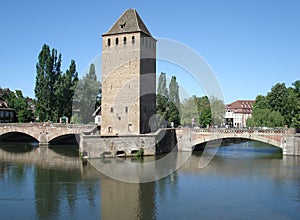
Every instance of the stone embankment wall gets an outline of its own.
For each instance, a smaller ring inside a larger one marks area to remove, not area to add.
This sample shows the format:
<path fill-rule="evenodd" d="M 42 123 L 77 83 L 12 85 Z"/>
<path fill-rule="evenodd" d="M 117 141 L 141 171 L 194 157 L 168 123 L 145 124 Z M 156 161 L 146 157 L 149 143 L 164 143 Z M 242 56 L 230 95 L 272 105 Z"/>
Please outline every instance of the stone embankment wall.
<path fill-rule="evenodd" d="M 80 151 L 83 156 L 87 156 L 90 158 L 111 157 L 116 156 L 134 156 L 138 152 L 142 150 L 145 156 L 156 155 L 169 152 L 176 147 L 177 142 L 175 129 L 161 129 L 154 133 L 150 134 L 134 135 L 112 136 L 88 135 L 80 135 Z"/>

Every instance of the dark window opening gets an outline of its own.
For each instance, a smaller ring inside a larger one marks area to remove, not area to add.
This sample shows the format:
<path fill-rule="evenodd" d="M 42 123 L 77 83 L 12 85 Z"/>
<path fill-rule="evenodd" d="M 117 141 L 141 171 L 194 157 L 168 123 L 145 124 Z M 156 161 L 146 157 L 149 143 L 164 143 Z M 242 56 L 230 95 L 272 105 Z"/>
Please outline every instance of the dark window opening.
<path fill-rule="evenodd" d="M 108 46 L 112 45 L 111 44 L 111 40 L 112 39 L 108 38 Z"/>
<path fill-rule="evenodd" d="M 119 42 L 119 39 L 117 37 L 115 41 L 116 43 L 117 46 Z"/>
<path fill-rule="evenodd" d="M 135 42 L 135 38 L 136 37 L 132 36 L 132 44 L 136 43 Z"/>
<path fill-rule="evenodd" d="M 124 42 L 125 45 L 127 42 L 127 38 L 125 36 L 123 40 Z"/>

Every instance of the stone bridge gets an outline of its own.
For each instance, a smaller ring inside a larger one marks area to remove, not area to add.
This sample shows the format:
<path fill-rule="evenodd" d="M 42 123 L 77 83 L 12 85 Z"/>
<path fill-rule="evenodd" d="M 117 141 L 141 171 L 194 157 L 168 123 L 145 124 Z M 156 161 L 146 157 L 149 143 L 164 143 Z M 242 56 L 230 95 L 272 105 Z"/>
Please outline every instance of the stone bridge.
<path fill-rule="evenodd" d="M 20 133 L 25 134 L 33 138 L 41 144 L 47 144 L 56 138 L 63 136 L 72 134 L 91 133 L 96 130 L 96 125 L 89 125 L 69 124 L 47 123 L 0 123 L 0 136 L 11 133 Z"/>
<path fill-rule="evenodd" d="M 239 129 L 194 129 L 184 128 L 176 131 L 177 138 L 178 142 L 178 149 L 181 151 L 191 151 L 194 146 L 211 141 L 224 139 L 227 138 L 238 138 L 245 139 L 254 140 L 262 142 L 278 147 L 282 149 L 283 155 L 300 155 L 300 137 L 296 135 L 295 129 Z"/>

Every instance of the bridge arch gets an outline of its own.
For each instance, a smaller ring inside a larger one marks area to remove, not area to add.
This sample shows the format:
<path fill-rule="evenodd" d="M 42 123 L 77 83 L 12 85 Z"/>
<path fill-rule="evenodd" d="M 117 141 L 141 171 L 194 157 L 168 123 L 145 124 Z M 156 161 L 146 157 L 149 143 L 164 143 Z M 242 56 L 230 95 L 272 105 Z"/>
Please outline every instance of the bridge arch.
<path fill-rule="evenodd" d="M 53 137 L 49 140 L 48 141 L 49 144 L 62 144 L 62 143 L 67 145 L 70 144 L 75 144 L 79 145 L 78 140 L 79 142 L 79 135 L 75 133 L 70 133 L 68 134 L 59 135 L 54 137 Z"/>
<path fill-rule="evenodd" d="M 264 141 L 259 138 L 249 138 L 231 137 L 227 137 L 225 138 L 212 138 L 208 140 L 205 141 L 201 140 L 196 140 L 191 143 L 192 147 L 192 150 L 198 149 L 199 150 L 203 150 L 205 147 L 207 143 L 212 142 L 212 144 L 215 143 L 215 146 L 218 146 L 222 144 L 222 140 L 238 140 L 252 141 L 256 141 L 258 142 L 267 144 L 274 147 L 278 148 L 282 150 L 282 147 L 274 144 L 275 143 L 269 143 L 271 142 L 267 139 Z"/>
<path fill-rule="evenodd" d="M 220 140 L 220 141 L 224 139 L 237 139 L 252 140 L 257 141 L 271 145 L 275 147 L 282 148 L 282 146 L 281 142 L 269 140 L 271 139 L 264 137 L 245 137 L 233 136 L 231 137 L 208 137 L 206 138 L 193 140 L 191 143 L 192 147 L 196 146 L 197 145 L 206 143 L 212 141 L 216 141 Z"/>
<path fill-rule="evenodd" d="M 94 125 L 67 124 L 52 123 L 1 123 L 0 126 L 0 136 L 8 133 L 15 132 L 23 133 L 32 137 L 39 142 L 40 145 L 48 144 L 48 143 L 56 138 L 59 138 L 60 136 L 69 135 L 73 135 L 77 134 L 86 133 L 90 134 L 94 132 L 95 132 L 97 127 Z"/>
<path fill-rule="evenodd" d="M 39 139 L 32 134 L 27 132 L 17 131 L 11 131 L 1 134 L 0 135 L 0 142 L 14 141 L 19 142 L 17 141 L 28 142 L 39 142 Z"/>

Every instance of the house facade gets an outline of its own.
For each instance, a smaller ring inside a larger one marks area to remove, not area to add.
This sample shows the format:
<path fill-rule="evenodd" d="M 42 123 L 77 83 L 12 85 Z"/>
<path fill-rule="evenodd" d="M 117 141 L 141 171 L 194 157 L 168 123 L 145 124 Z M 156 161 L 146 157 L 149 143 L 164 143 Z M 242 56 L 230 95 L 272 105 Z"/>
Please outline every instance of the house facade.
<path fill-rule="evenodd" d="M 225 120 L 226 127 L 228 127 L 241 128 L 246 127 L 246 120 L 252 116 L 252 113 L 253 105 L 255 101 L 253 100 L 238 100 L 234 102 L 226 105 Z"/>
<path fill-rule="evenodd" d="M 8 105 L 6 101 L 1 97 L 0 98 L 0 123 L 11 123 L 16 121 L 16 114 L 14 109 L 8 107 Z"/>

